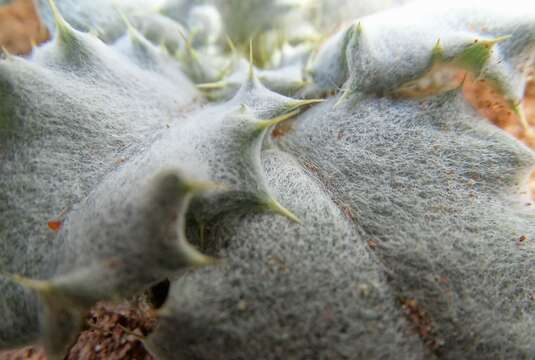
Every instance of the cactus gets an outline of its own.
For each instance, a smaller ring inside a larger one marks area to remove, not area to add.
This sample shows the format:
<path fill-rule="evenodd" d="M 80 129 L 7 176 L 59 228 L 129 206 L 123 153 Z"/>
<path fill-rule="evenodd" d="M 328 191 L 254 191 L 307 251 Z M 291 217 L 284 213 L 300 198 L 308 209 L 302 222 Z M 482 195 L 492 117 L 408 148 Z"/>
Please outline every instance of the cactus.
<path fill-rule="evenodd" d="M 523 97 L 535 60 L 535 8 L 496 2 L 417 2 L 357 18 L 320 40 L 313 33 L 326 32 L 326 22 L 346 20 L 329 13 L 318 22 L 309 7 L 286 1 L 171 1 L 149 10 L 139 4 L 118 7 L 102 0 L 105 17 L 75 11 L 72 1 L 50 2 L 41 8 L 54 33 L 53 40 L 35 48 L 28 58 L 3 52 L 0 67 L 0 317 L 0 350 L 41 343 L 50 359 L 63 358 L 81 330 L 84 315 L 98 302 L 125 300 L 170 279 L 169 295 L 157 313 L 157 328 L 140 341 L 158 359 L 376 359 L 533 359 L 535 348 L 535 227 L 527 181 L 535 163 L 533 151 L 488 121 L 463 97 L 462 86 L 468 82 L 487 86 L 501 105 L 531 134 L 523 109 Z M 294 37 L 296 29 L 310 29 L 310 36 Z"/>

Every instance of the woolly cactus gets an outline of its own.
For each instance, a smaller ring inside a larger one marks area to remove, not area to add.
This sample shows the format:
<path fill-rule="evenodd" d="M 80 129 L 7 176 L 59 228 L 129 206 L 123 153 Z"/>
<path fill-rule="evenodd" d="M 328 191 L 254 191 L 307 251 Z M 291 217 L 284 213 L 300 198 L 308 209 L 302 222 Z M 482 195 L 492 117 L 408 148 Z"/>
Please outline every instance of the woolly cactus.
<path fill-rule="evenodd" d="M 535 224 L 526 180 L 535 164 L 534 152 L 489 122 L 463 98 L 461 86 L 468 81 L 491 87 L 497 103 L 512 112 L 529 132 L 521 104 L 535 55 L 535 8 L 488 2 L 448 2 L 447 6 L 420 1 L 354 20 L 320 42 L 315 37 L 277 44 L 259 64 L 270 68 L 255 69 L 255 36 L 281 27 L 323 30 L 306 7 L 297 7 L 285 18 L 266 15 L 287 11 L 288 2 L 206 1 L 173 1 L 148 11 L 140 5 L 106 9 L 105 29 L 121 29 L 122 38 L 105 31 L 82 33 L 96 24 L 92 19 L 70 25 L 51 1 L 55 33 L 53 41 L 36 48 L 27 59 L 4 53 L 0 63 L 0 253 L 0 350 L 42 342 L 50 359 L 63 358 L 81 329 L 84 314 L 99 301 L 127 299 L 169 279 L 172 285 L 153 332 L 141 341 L 157 359 L 437 359 L 532 359 L 535 355 L 535 268 Z M 60 8 L 68 20 L 80 16 L 67 0 Z M 250 54 L 249 62 L 241 57 L 246 46 Z M 186 19 L 177 9 L 196 16 Z"/>

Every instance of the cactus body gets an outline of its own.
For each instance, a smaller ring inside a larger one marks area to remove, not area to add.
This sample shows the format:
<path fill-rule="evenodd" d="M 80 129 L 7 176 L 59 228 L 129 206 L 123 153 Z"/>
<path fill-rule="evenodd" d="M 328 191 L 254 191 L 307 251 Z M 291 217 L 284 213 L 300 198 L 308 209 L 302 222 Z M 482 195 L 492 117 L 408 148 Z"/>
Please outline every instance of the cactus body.
<path fill-rule="evenodd" d="M 323 31 L 325 27 L 310 20 L 307 8 L 285 1 L 250 2 L 171 1 L 148 14 L 128 5 L 105 24 L 123 29 L 111 37 L 76 31 L 50 2 L 56 36 L 26 59 L 5 53 L 0 62 L 0 308 L 0 349 L 42 342 L 50 358 L 63 358 L 81 328 L 84 313 L 99 301 L 125 300 L 169 278 L 172 286 L 154 331 L 142 341 L 157 359 L 376 359 L 532 359 L 535 351 L 535 243 L 526 240 L 535 236 L 527 179 L 535 164 L 534 152 L 487 121 L 463 96 L 461 86 L 468 81 L 488 84 L 499 100 L 527 127 L 522 110 L 523 95 L 534 63 L 535 21 L 534 9 L 504 8 L 498 3 L 456 3 L 443 7 L 417 2 L 354 20 L 320 43 L 312 37 L 282 41 L 267 58 L 256 58 L 274 38 L 276 23 Z M 289 12 L 274 23 L 265 14 Z M 251 37 L 258 39 L 259 48 L 248 45 Z M 240 57 L 247 47 L 249 62 Z"/>

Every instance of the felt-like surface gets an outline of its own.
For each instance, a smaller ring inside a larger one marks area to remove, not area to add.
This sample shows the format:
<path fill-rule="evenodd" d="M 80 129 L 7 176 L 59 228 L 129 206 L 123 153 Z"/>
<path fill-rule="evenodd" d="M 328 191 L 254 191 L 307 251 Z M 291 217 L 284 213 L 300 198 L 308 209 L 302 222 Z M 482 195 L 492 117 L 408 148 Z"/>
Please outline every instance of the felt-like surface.
<path fill-rule="evenodd" d="M 80 313 L 96 302 L 135 295 L 167 277 L 174 281 L 155 332 L 144 341 L 148 349 L 162 359 L 324 358 L 335 359 L 443 359 L 533 358 L 535 351 L 535 252 L 533 218 L 526 182 L 535 162 L 534 153 L 486 121 L 453 89 L 438 87 L 436 92 L 412 98 L 404 91 L 434 75 L 435 66 L 460 69 L 478 80 L 487 80 L 518 116 L 528 68 L 533 65 L 533 13 L 457 2 L 454 12 L 416 2 L 408 7 L 361 18 L 328 40 L 313 55 L 281 68 L 257 72 L 229 56 L 225 45 L 209 40 L 180 45 L 177 59 L 161 51 L 133 28 L 110 47 L 91 35 L 77 32 L 56 16 L 56 39 L 26 59 L 5 55 L 0 66 L 0 272 L 26 276 L 0 279 L 0 349 L 43 341 L 51 358 L 60 358 L 77 333 Z M 192 82 L 224 81 L 232 73 L 221 95 L 230 101 L 205 106 Z M 248 24 L 263 26 L 269 19 L 243 8 L 250 18 L 232 23 L 247 34 Z M 183 272 L 183 267 L 213 263 L 195 248 L 222 259 L 220 265 Z M 299 90 L 288 87 L 284 71 L 308 81 Z M 298 101 L 273 91 L 292 96 L 332 96 L 323 103 Z"/>

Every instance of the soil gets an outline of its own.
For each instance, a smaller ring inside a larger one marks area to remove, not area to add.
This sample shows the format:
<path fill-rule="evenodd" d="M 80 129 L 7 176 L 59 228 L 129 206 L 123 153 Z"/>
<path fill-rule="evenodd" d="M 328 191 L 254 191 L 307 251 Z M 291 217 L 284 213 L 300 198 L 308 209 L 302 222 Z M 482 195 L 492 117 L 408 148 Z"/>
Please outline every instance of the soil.
<path fill-rule="evenodd" d="M 16 0 L 6 6 L 0 6 L 0 46 L 9 53 L 13 54 L 22 55 L 31 52 L 33 45 L 42 43 L 50 38 L 50 33 L 41 21 L 37 11 L 32 0 Z"/>
<path fill-rule="evenodd" d="M 141 339 L 150 333 L 155 324 L 155 313 L 144 296 L 117 305 L 102 303 L 96 305 L 87 316 L 84 328 L 76 342 L 71 349 L 65 360 L 96 360 L 100 359 L 115 360 L 133 359 L 140 360 L 153 360 L 153 357 L 144 348 Z M 46 360 L 43 350 L 38 347 L 30 347 L 18 350 L 0 353 L 0 360 Z"/>

